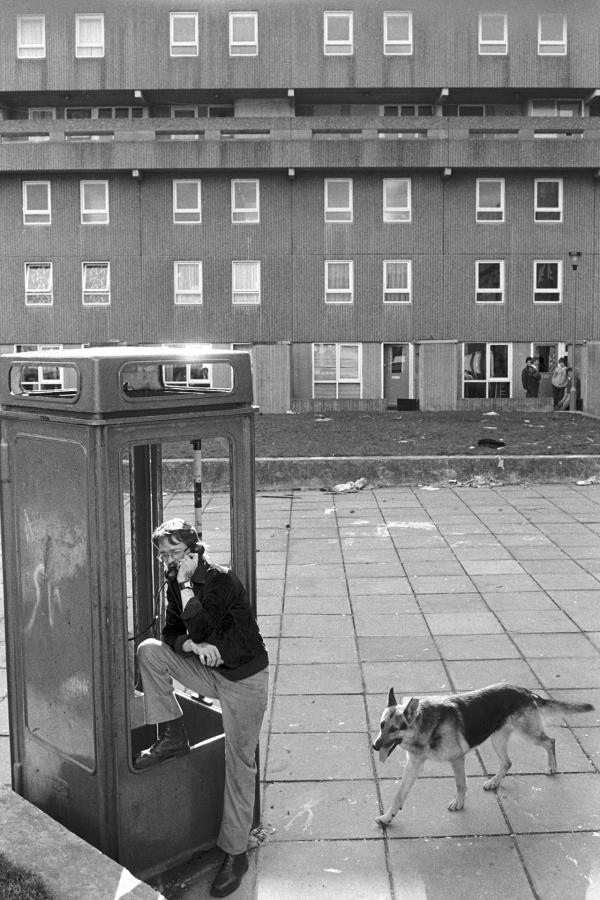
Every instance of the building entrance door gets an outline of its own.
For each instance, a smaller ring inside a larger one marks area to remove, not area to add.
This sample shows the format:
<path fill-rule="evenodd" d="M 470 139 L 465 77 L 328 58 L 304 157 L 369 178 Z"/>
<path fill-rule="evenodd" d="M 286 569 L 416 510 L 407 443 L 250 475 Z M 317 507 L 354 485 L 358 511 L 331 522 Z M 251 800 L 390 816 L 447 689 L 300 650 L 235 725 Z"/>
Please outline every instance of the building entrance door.
<path fill-rule="evenodd" d="M 383 344 L 383 383 L 384 399 L 395 405 L 397 401 L 410 398 L 412 385 L 411 368 L 412 357 L 410 344 L 406 343 Z"/>

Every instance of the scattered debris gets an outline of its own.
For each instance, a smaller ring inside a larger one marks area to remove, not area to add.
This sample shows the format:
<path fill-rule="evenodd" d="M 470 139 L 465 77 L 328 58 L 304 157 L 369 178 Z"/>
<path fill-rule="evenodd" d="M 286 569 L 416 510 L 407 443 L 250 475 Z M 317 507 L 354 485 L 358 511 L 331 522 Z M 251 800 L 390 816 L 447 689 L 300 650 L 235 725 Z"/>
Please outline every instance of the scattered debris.
<path fill-rule="evenodd" d="M 485 416 L 498 416 L 499 414 L 498 412 L 494 411 L 489 411 L 489 412 L 482 414 Z"/>
<path fill-rule="evenodd" d="M 335 484 L 332 488 L 320 488 L 321 492 L 342 493 L 353 493 L 362 490 L 368 483 L 366 478 L 362 477 L 355 481 L 351 481 L 344 483 Z"/>
<path fill-rule="evenodd" d="M 325 417 L 319 416 L 314 419 L 315 422 L 328 422 L 333 420 L 329 417 Z"/>
<path fill-rule="evenodd" d="M 599 480 L 597 476 L 592 476 L 586 479 L 580 479 L 575 483 L 580 486 L 587 485 L 598 484 Z"/>
<path fill-rule="evenodd" d="M 482 438 L 478 440 L 478 445 L 481 446 L 490 447 L 494 449 L 497 449 L 505 446 L 505 442 L 501 439 L 491 438 Z"/>

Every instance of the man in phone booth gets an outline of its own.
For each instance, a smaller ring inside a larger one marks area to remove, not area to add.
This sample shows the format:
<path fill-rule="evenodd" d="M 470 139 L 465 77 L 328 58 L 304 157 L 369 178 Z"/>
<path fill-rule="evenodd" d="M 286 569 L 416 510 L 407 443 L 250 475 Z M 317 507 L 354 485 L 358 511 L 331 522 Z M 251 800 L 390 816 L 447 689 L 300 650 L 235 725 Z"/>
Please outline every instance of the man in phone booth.
<path fill-rule="evenodd" d="M 211 887 L 211 896 L 224 897 L 237 889 L 248 867 L 247 850 L 254 809 L 256 768 L 255 754 L 267 701 L 268 681 L 268 655 L 244 587 L 233 572 L 209 561 L 194 527 L 181 519 L 171 519 L 159 525 L 151 537 L 167 578 L 167 608 L 162 640 L 148 639 L 139 644 L 137 654 L 144 690 L 145 723 L 158 725 L 158 740 L 135 759 L 134 768 L 142 770 L 191 751 L 180 706 L 173 692 L 173 679 L 201 695 L 218 698 L 221 704 L 225 739 L 225 769 L 224 810 L 217 844 L 225 854 L 222 866 Z"/>

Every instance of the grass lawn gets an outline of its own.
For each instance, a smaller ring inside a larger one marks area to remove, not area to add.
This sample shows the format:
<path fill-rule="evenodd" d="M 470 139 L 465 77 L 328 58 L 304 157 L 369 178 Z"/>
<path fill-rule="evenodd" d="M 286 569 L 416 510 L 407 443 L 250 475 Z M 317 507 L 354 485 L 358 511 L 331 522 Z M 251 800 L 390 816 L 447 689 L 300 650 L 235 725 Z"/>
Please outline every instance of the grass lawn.
<path fill-rule="evenodd" d="M 381 413 L 344 412 L 340 413 L 258 414 L 256 418 L 256 457 L 265 457 L 461 455 L 537 455 L 600 454 L 600 420 L 566 412 L 526 413 L 516 412 L 493 414 L 477 412 L 442 412 L 434 413 L 389 411 Z M 189 443 L 172 443 L 164 456 L 185 458 L 191 456 Z M 223 456 L 223 448 L 217 440 L 203 443 L 203 455 L 208 456 Z M 478 440 L 486 438 L 505 441 L 505 446 L 501 450 L 478 446 Z"/>
<path fill-rule="evenodd" d="M 51 900 L 51 895 L 45 888 L 41 880 L 36 876 L 10 862 L 4 855 L 0 853 L 0 899 L 5 900 Z"/>

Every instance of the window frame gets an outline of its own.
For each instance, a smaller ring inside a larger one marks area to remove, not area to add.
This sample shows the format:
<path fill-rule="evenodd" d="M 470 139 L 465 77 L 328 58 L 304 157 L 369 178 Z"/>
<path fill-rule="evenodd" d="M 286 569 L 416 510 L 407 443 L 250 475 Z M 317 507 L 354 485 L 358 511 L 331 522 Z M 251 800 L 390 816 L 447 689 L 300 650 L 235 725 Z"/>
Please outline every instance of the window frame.
<path fill-rule="evenodd" d="M 562 260 L 558 259 L 535 259 L 533 262 L 533 302 L 536 304 L 554 306 L 563 302 L 563 271 Z M 537 288 L 537 269 L 538 265 L 557 265 L 557 288 Z M 537 295 L 556 294 L 556 300 L 548 299 L 537 299 Z"/>
<path fill-rule="evenodd" d="M 328 223 L 353 224 L 353 178 L 324 178 L 324 222 Z M 334 207 L 328 201 L 328 185 L 344 183 L 348 185 L 348 206 L 344 207 Z M 340 217 L 345 213 L 349 216 L 345 218 Z"/>
<path fill-rule="evenodd" d="M 383 304 L 399 304 L 404 305 L 412 303 L 412 259 L 383 259 Z M 388 266 L 392 264 L 402 264 L 406 265 L 406 271 L 407 289 L 387 288 L 387 280 Z M 389 299 L 385 294 L 406 295 L 405 299 Z"/>
<path fill-rule="evenodd" d="M 537 224 L 559 224 L 563 222 L 563 178 L 538 177 L 534 179 L 534 222 Z M 542 183 L 554 183 L 558 184 L 558 206 L 554 207 L 540 207 L 538 195 L 538 185 Z M 542 218 L 541 216 L 544 211 L 548 214 L 552 212 L 556 214 L 553 218 Z"/>
<path fill-rule="evenodd" d="M 258 11 L 242 10 L 244 11 L 229 11 L 229 57 L 252 57 L 257 56 L 259 51 L 258 38 Z M 234 22 L 238 19 L 250 19 L 253 23 L 254 39 L 250 41 L 240 41 L 234 39 Z"/>
<path fill-rule="evenodd" d="M 475 298 L 477 306 L 487 304 L 497 306 L 505 303 L 505 259 L 477 259 L 475 262 Z M 480 286 L 480 265 L 498 265 L 499 269 L 499 287 L 486 288 Z M 500 299 L 485 299 L 486 295 L 496 295 L 501 294 Z"/>
<path fill-rule="evenodd" d="M 555 40 L 543 39 L 542 34 L 542 19 L 558 18 L 561 13 L 547 13 L 538 15 L 538 35 L 537 56 L 567 56 L 568 48 L 567 15 L 562 15 L 562 40 Z"/>
<path fill-rule="evenodd" d="M 24 180 L 22 183 L 22 217 L 23 225 L 32 226 L 50 226 L 52 222 L 51 189 L 51 182 L 46 180 Z M 44 185 L 47 189 L 47 209 L 45 212 L 39 211 L 34 212 L 29 210 L 27 200 L 27 188 L 33 185 L 38 186 Z M 47 215 L 47 221 L 27 221 L 27 215 L 32 216 L 40 216 Z"/>
<path fill-rule="evenodd" d="M 46 59 L 46 16 L 43 14 L 23 14 L 17 16 L 17 59 Z M 25 22 L 34 20 L 40 21 L 42 25 L 42 44 L 24 44 L 22 37 L 22 27 Z M 43 52 L 37 53 L 30 52 L 38 48 Z"/>
<path fill-rule="evenodd" d="M 232 260 L 231 271 L 231 301 L 233 306 L 248 305 L 257 306 L 261 304 L 261 264 L 260 260 L 239 260 Z M 236 286 L 236 273 L 240 265 L 251 265 L 255 267 L 254 274 L 256 277 L 256 285 L 251 289 L 242 289 Z M 256 295 L 256 299 L 248 299 L 249 297 Z"/>
<path fill-rule="evenodd" d="M 478 54 L 482 56 L 493 55 L 508 55 L 508 19 L 506 14 L 493 12 L 495 13 L 480 13 L 478 19 Z M 501 40 L 493 39 L 484 39 L 483 32 L 483 24 L 485 19 L 493 19 L 503 19 L 503 37 Z"/>
<path fill-rule="evenodd" d="M 24 262 L 24 269 L 25 307 L 42 307 L 53 306 L 54 302 L 53 287 L 53 265 L 51 261 L 46 262 Z M 28 288 L 28 278 L 29 272 L 35 267 L 39 268 L 44 267 L 48 268 L 50 277 L 49 279 L 50 285 L 48 290 L 35 290 Z M 28 299 L 31 295 L 38 296 L 42 296 L 47 295 L 49 299 L 47 301 L 33 302 Z"/>
<path fill-rule="evenodd" d="M 260 179 L 235 178 L 231 180 L 231 220 L 232 224 L 260 224 Z M 235 205 L 235 186 L 248 183 L 256 185 L 256 203 L 254 207 L 243 207 Z M 248 218 L 251 214 L 255 218 Z M 243 215 L 247 218 L 238 218 Z"/>
<path fill-rule="evenodd" d="M 317 397 L 316 385 L 335 385 L 335 397 L 327 399 L 340 399 L 340 387 L 344 385 L 358 385 L 358 399 L 362 399 L 363 393 L 362 348 L 362 343 L 353 341 L 340 342 L 322 341 L 312 343 L 311 365 L 312 363 L 311 382 L 313 399 L 326 399 Z M 335 379 L 315 379 L 315 356 L 317 348 L 330 346 L 335 347 Z M 356 378 L 341 378 L 341 360 L 342 350 L 347 347 L 356 349 Z"/>
<path fill-rule="evenodd" d="M 325 10 L 323 13 L 323 50 L 324 56 L 351 56 L 354 54 L 353 11 L 349 10 Z M 348 21 L 348 40 L 333 40 L 328 37 L 330 19 L 345 19 Z"/>
<path fill-rule="evenodd" d="M 383 222 L 390 224 L 406 224 L 412 222 L 412 180 L 410 177 L 398 178 L 387 177 L 382 179 L 383 199 Z M 407 203 L 405 207 L 400 207 L 392 206 L 386 203 L 386 186 L 394 182 L 406 182 L 407 186 Z M 399 219 L 398 215 L 404 213 L 407 217 Z"/>
<path fill-rule="evenodd" d="M 109 183 L 107 179 L 80 179 L 80 225 L 106 225 L 110 223 Z M 88 185 L 100 185 L 104 185 L 105 204 L 104 208 L 92 209 L 85 208 L 85 187 Z M 86 222 L 85 216 L 90 217 L 95 216 L 102 217 L 93 222 L 90 218 Z"/>
<path fill-rule="evenodd" d="M 414 47 L 413 42 L 413 16 L 412 11 L 401 11 L 389 10 L 383 12 L 383 56 L 412 56 Z M 405 40 L 389 39 L 388 32 L 389 20 L 395 18 L 405 18 L 408 23 L 408 38 Z"/>
<path fill-rule="evenodd" d="M 110 261 L 106 260 L 90 261 L 92 260 L 82 261 L 82 278 L 81 282 L 82 292 L 82 305 L 86 307 L 97 306 L 105 307 L 111 305 L 111 270 Z M 86 287 L 86 272 L 92 267 L 99 267 L 104 265 L 106 272 L 106 288 L 101 290 Z M 96 296 L 100 298 L 106 296 L 106 300 L 86 300 L 86 295 Z"/>
<path fill-rule="evenodd" d="M 169 15 L 169 54 L 171 58 L 186 58 L 199 56 L 199 13 L 196 11 L 172 11 Z M 193 20 L 194 32 L 194 36 L 193 41 L 177 41 L 174 36 L 175 24 L 180 19 L 186 19 Z M 185 52 L 188 47 L 191 52 Z M 178 48 L 182 52 L 177 52 Z"/>
<path fill-rule="evenodd" d="M 501 177 L 482 177 L 476 179 L 476 223 L 481 224 L 500 224 L 505 222 L 505 178 Z M 495 207 L 485 206 L 481 203 L 480 190 L 481 183 L 496 183 L 500 185 L 500 207 Z M 482 218 L 486 214 L 500 213 L 498 218 Z"/>
<path fill-rule="evenodd" d="M 75 15 L 75 57 L 79 59 L 89 59 L 104 58 L 105 54 L 105 25 L 103 13 L 80 13 Z M 81 40 L 80 31 L 82 20 L 97 20 L 100 25 L 100 31 L 101 43 L 83 45 Z M 85 49 L 92 51 L 96 49 L 101 52 L 80 52 Z"/>
<path fill-rule="evenodd" d="M 490 391 L 491 385 L 508 385 L 508 399 L 512 398 L 513 390 L 512 367 L 513 346 L 511 342 L 503 341 L 494 341 L 490 342 L 480 341 L 464 341 L 462 345 L 462 399 L 470 399 L 478 396 L 475 394 L 468 398 L 465 388 L 467 384 L 485 384 L 485 400 L 500 395 Z M 465 379 L 465 364 L 467 347 L 473 347 L 483 345 L 485 349 L 485 379 Z M 490 375 L 493 347 L 506 347 L 506 377 Z"/>
<path fill-rule="evenodd" d="M 325 303 L 333 305 L 350 305 L 354 303 L 354 260 L 342 259 L 326 259 L 324 263 Z M 329 276 L 330 266 L 343 264 L 347 266 L 349 288 L 337 288 L 329 287 Z M 349 299 L 329 299 L 331 295 L 343 295 Z"/>
<path fill-rule="evenodd" d="M 196 306 L 203 305 L 203 260 L 174 260 L 173 265 L 173 301 L 175 306 Z M 182 289 L 178 287 L 178 266 L 194 266 L 197 277 L 197 283 L 193 288 L 187 289 Z"/>
<path fill-rule="evenodd" d="M 173 224 L 202 224 L 202 196 L 201 179 L 173 179 L 172 186 L 172 204 Z M 177 205 L 177 186 L 182 184 L 191 184 L 196 185 L 197 207 L 181 207 Z M 183 216 L 188 216 L 191 218 L 177 218 L 178 215 Z"/>

